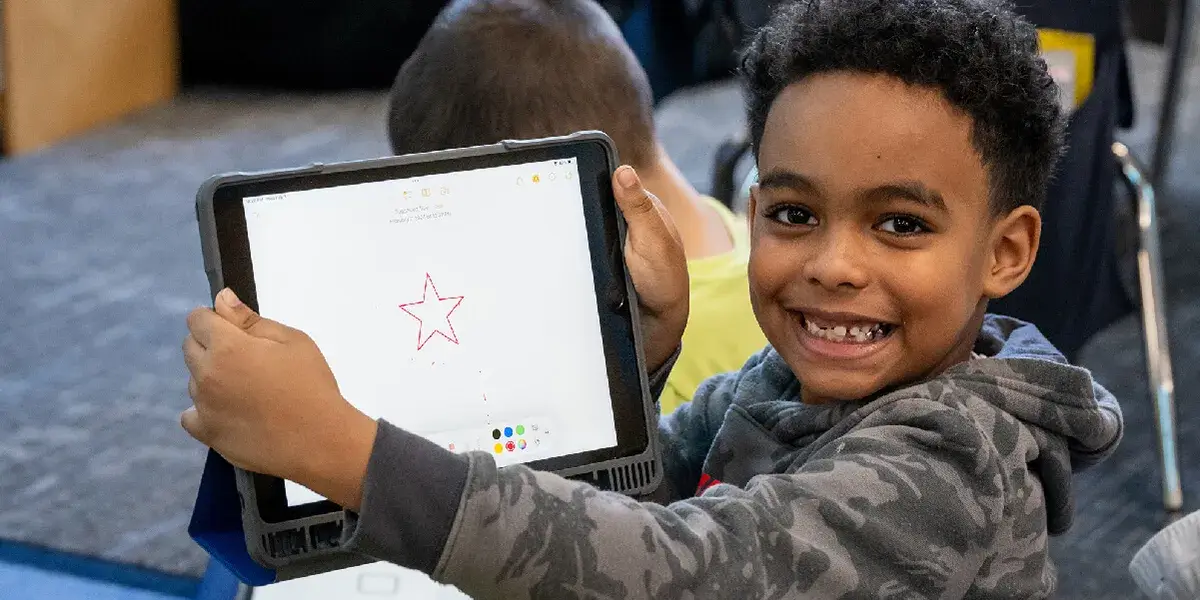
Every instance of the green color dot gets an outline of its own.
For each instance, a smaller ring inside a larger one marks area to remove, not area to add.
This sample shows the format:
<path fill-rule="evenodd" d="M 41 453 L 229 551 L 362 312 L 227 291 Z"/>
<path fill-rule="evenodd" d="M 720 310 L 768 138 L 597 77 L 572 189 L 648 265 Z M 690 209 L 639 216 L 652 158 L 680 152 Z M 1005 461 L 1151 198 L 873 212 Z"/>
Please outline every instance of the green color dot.
<path fill-rule="evenodd" d="M 519 425 L 516 427 L 516 431 L 518 435 L 522 435 L 525 433 L 525 429 L 523 425 Z"/>

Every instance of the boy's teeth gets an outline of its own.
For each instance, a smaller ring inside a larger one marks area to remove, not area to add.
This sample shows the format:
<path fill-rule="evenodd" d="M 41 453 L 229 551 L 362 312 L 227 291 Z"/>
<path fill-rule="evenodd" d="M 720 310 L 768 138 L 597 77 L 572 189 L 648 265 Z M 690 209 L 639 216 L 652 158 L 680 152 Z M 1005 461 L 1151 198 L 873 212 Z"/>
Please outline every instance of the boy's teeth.
<path fill-rule="evenodd" d="M 848 327 L 843 325 L 834 325 L 825 327 L 815 324 L 811 319 L 804 318 L 805 328 L 812 335 L 833 341 L 865 343 L 882 336 L 885 331 L 885 324 L 877 323 L 873 325 L 857 325 Z"/>

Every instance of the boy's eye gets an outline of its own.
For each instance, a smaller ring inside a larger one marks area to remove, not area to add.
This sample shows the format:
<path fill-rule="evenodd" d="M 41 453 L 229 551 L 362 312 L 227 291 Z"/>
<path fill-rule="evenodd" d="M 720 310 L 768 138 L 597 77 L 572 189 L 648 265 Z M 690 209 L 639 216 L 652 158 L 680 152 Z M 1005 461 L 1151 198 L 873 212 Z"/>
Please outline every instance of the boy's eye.
<path fill-rule="evenodd" d="M 809 210 L 796 206 L 783 206 L 771 210 L 767 216 L 781 223 L 792 225 L 806 225 L 815 226 L 817 223 L 815 216 Z"/>
<path fill-rule="evenodd" d="M 927 232 L 929 231 L 922 221 L 914 217 L 910 216 L 899 215 L 887 218 L 878 225 L 879 229 L 886 232 L 901 235 L 910 235 Z"/>

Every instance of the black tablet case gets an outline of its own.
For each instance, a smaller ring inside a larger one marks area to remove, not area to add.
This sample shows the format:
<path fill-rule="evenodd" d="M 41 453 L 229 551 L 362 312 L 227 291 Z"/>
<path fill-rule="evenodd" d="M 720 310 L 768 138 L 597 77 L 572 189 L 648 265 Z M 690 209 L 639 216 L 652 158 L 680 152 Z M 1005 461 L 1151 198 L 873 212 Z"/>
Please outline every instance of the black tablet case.
<path fill-rule="evenodd" d="M 246 584 L 258 586 L 373 562 L 371 558 L 346 552 L 336 546 L 341 536 L 341 511 L 279 523 L 268 523 L 260 518 L 251 474 L 234 467 L 216 452 L 209 450 L 189 529 L 189 536 Z M 618 164 L 613 142 L 603 132 L 580 132 L 569 136 L 523 141 L 506 141 L 494 145 L 328 165 L 316 164 L 304 168 L 258 173 L 240 173 L 215 176 L 204 183 L 198 192 L 196 206 L 204 263 L 212 298 L 224 287 L 212 199 L 218 186 L 401 165 L 447 159 L 505 153 L 524 149 L 588 141 L 602 142 L 608 153 L 610 171 Z M 632 495 L 648 494 L 657 488 L 663 476 L 655 431 L 657 411 L 648 391 L 636 303 L 631 303 L 634 317 L 634 342 L 637 350 L 648 439 L 647 448 L 638 455 L 557 471 L 561 476 L 588 481 L 606 489 Z M 631 281 L 626 273 L 626 298 L 636 298 Z M 622 245 L 625 234 L 624 219 L 618 219 Z"/>

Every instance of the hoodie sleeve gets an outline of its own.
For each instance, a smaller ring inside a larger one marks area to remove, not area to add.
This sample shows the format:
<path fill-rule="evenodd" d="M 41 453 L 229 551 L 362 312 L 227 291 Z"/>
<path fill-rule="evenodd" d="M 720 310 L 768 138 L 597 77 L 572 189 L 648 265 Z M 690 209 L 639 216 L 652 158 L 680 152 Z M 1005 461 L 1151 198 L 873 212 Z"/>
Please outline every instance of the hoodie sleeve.
<path fill-rule="evenodd" d="M 449 537 L 467 481 L 470 460 L 465 456 L 455 454 L 421 437 L 380 420 L 363 486 L 363 498 L 359 513 L 346 510 L 341 543 L 347 551 L 369 556 L 384 557 L 390 562 L 428 573 L 432 570 Z M 659 369 L 648 374 L 648 387 L 653 398 L 661 394 L 681 351 L 679 347 Z M 366 528 L 362 524 L 364 515 L 368 518 Z"/>
<path fill-rule="evenodd" d="M 754 477 L 744 488 L 721 484 L 708 488 L 703 495 L 665 505 L 643 502 L 519 466 L 498 469 L 486 453 L 470 454 L 464 491 L 453 503 L 457 509 L 446 543 L 438 557 L 416 556 L 398 540 L 381 539 L 383 530 L 424 528 L 420 510 L 394 506 L 398 498 L 379 498 L 366 488 L 357 551 L 424 571 L 476 598 L 636 597 L 755 598 L 784 597 L 829 598 L 846 594 L 960 597 L 967 593 L 1003 518 L 1003 475 L 991 447 L 978 428 L 957 411 L 930 401 L 888 417 L 872 413 L 872 420 L 821 449 L 798 472 Z M 412 489 L 428 489 L 430 481 L 409 481 Z M 449 497 L 424 504 L 452 503 Z"/>

